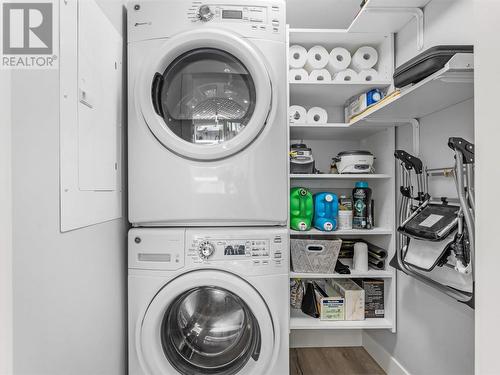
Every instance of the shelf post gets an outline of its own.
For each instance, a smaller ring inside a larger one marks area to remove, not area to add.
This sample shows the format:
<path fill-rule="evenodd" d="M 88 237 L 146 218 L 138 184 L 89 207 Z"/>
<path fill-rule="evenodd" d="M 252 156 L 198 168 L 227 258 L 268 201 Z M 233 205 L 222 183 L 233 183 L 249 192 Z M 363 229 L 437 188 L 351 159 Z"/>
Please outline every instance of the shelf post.
<path fill-rule="evenodd" d="M 368 122 L 377 123 L 387 123 L 406 124 L 410 125 L 412 128 L 413 156 L 414 155 L 418 157 L 420 152 L 420 123 L 418 119 L 414 118 L 409 118 L 405 119 L 401 118 L 395 118 L 391 119 L 365 119 L 364 121 Z"/>
<path fill-rule="evenodd" d="M 415 7 L 411 8 L 403 7 L 369 7 L 369 6 L 365 8 L 365 12 L 376 13 L 394 13 L 399 14 L 403 13 L 407 14 L 410 13 L 414 17 L 416 21 L 417 35 L 417 47 L 420 52 L 424 47 L 424 13 L 422 9 Z"/>

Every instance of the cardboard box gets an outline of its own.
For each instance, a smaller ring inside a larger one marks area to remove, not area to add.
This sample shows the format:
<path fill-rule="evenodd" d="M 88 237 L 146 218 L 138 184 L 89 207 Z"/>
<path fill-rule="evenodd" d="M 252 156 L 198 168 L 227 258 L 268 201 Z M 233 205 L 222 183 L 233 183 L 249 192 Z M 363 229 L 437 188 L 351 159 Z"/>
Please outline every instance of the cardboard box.
<path fill-rule="evenodd" d="M 327 284 L 325 290 L 328 296 L 320 299 L 320 320 L 329 321 L 334 321 L 345 320 L 345 301 L 338 291 L 333 288 Z"/>
<path fill-rule="evenodd" d="M 357 280 L 358 285 L 359 285 L 364 289 L 365 293 L 365 318 L 385 318 L 384 295 L 384 280 L 380 279 L 363 279 L 361 280 Z"/>
<path fill-rule="evenodd" d="M 333 279 L 328 281 L 333 289 L 335 289 L 344 299 L 344 308 L 345 320 L 351 321 L 356 320 L 365 320 L 365 293 L 362 288 L 350 279 Z"/>

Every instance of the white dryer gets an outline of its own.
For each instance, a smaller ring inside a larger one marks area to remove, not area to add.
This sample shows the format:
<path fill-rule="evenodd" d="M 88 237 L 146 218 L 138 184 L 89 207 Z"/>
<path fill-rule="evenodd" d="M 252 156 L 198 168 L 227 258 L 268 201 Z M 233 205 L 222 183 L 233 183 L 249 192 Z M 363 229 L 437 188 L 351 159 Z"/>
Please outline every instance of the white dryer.
<path fill-rule="evenodd" d="M 129 232 L 129 371 L 130 375 L 190 375 L 201 374 L 224 375 L 289 375 L 288 339 L 289 301 L 288 281 L 288 238 L 286 229 L 216 229 L 136 228 Z"/>
<path fill-rule="evenodd" d="M 285 19 L 285 4 L 283 0 L 219 0 L 213 3 L 183 0 L 130 1 L 128 11 L 129 113 L 128 121 L 129 193 L 129 221 L 136 226 L 236 226 L 285 225 L 287 217 L 287 167 L 288 163 Z"/>

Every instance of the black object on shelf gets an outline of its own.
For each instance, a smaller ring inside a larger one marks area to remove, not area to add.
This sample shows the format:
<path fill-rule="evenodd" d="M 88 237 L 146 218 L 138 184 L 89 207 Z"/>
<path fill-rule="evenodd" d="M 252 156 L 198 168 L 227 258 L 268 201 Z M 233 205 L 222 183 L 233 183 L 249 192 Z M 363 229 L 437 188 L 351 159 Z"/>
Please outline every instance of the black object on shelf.
<path fill-rule="evenodd" d="M 400 88 L 410 84 L 414 84 L 442 69 L 449 60 L 457 53 L 473 53 L 473 45 L 440 45 L 428 49 L 402 65 L 396 69 L 393 77 L 395 87 Z"/>
<path fill-rule="evenodd" d="M 351 274 L 349 267 L 350 266 L 345 265 L 338 260 L 337 261 L 335 267 L 335 272 L 341 274 Z"/>

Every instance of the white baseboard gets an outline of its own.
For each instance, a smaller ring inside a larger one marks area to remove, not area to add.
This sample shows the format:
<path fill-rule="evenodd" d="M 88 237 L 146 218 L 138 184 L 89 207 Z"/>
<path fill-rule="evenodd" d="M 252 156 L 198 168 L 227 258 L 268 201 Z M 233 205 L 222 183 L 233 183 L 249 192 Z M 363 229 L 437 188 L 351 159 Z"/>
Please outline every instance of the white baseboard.
<path fill-rule="evenodd" d="M 365 349 L 370 355 L 388 375 L 410 375 L 410 373 L 389 353 L 369 335 L 363 332 L 362 339 L 362 345 Z"/>
<path fill-rule="evenodd" d="M 292 330 L 290 334 L 290 348 L 321 347 L 337 347 L 358 346 L 362 346 L 362 338 L 360 330 Z"/>

